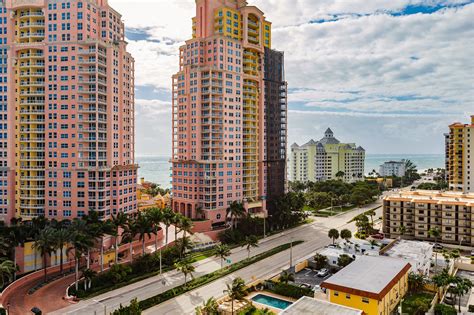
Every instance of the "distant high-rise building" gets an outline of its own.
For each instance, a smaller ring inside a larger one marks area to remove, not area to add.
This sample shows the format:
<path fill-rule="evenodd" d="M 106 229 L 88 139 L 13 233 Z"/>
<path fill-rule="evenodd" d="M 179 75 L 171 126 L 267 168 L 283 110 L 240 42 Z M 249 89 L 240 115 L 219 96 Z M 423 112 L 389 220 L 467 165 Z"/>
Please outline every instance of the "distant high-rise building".
<path fill-rule="evenodd" d="M 328 128 L 325 133 L 324 137 L 318 141 L 311 140 L 307 143 L 301 146 L 295 143 L 291 147 L 290 167 L 291 181 L 309 182 L 307 181 L 315 182 L 341 178 L 347 182 L 355 182 L 363 179 L 364 175 L 365 151 L 362 147 L 357 146 L 353 143 L 342 143 L 334 137 L 332 130 Z"/>
<path fill-rule="evenodd" d="M 173 209 L 189 217 L 203 217 L 210 220 L 215 227 L 225 224 L 226 209 L 233 201 L 242 202 L 250 212 L 266 212 L 268 166 L 275 167 L 270 176 L 278 176 L 278 188 L 269 187 L 280 191 L 284 184 L 281 161 L 284 156 L 283 145 L 286 141 L 286 104 L 282 105 L 286 97 L 286 86 L 283 75 L 283 56 L 271 51 L 265 54 L 265 49 L 271 48 L 271 23 L 266 20 L 262 11 L 242 0 L 196 0 L 196 15 L 193 19 L 193 37 L 180 48 L 180 63 L 179 72 L 173 76 L 173 150 L 172 154 L 173 200 Z M 269 128 L 273 129 L 277 124 L 279 129 L 278 140 L 273 139 L 272 150 L 278 146 L 278 154 L 273 150 L 271 157 L 267 155 Z M 267 60 L 278 68 L 271 73 L 265 74 L 265 64 Z M 269 123 L 266 114 L 280 120 Z M 277 81 L 266 86 L 264 79 Z M 266 98 L 267 91 L 273 95 Z"/>
<path fill-rule="evenodd" d="M 136 211 L 136 187 L 137 167 L 134 162 L 134 60 L 127 51 L 121 15 L 110 7 L 106 0 L 72 1 L 19 1 L 7 0 L 0 2 L 0 21 L 2 26 L 0 36 L 0 124 L 2 130 L 0 140 L 0 220 L 9 222 L 12 217 L 20 217 L 25 220 L 42 215 L 48 218 L 69 219 L 87 214 L 91 210 L 98 211 L 102 218 L 121 212 Z"/>
<path fill-rule="evenodd" d="M 449 126 L 450 130 L 449 134 L 445 134 L 446 151 L 446 175 L 450 190 L 466 192 L 474 192 L 474 152 L 473 148 L 474 142 L 474 114 L 471 117 L 471 124 L 454 123 Z"/>

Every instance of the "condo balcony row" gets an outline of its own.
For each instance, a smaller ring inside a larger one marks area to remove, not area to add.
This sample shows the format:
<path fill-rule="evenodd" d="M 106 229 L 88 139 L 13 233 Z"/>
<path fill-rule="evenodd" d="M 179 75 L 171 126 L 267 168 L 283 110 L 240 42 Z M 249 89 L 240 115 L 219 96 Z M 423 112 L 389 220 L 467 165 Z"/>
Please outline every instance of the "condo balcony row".
<path fill-rule="evenodd" d="M 20 68 L 44 68 L 45 66 L 45 62 L 41 61 L 36 61 L 38 62 L 20 62 Z"/>
<path fill-rule="evenodd" d="M 45 24 L 44 20 L 34 20 L 36 21 L 21 22 L 19 25 L 20 30 L 26 28 L 42 28 L 46 25 Z"/>
<path fill-rule="evenodd" d="M 44 38 L 45 34 L 45 32 L 44 31 L 41 31 L 37 32 L 24 32 L 20 33 L 19 38 L 23 39 L 26 38 Z"/>
<path fill-rule="evenodd" d="M 35 71 L 37 72 L 29 71 L 21 71 L 20 73 L 20 77 L 43 77 L 45 76 L 45 72 L 43 71 Z"/>
<path fill-rule="evenodd" d="M 100 107 L 90 106 L 87 108 L 86 108 L 79 106 L 78 111 L 78 112 L 89 113 L 107 113 L 107 109 L 104 107 Z M 100 103 L 102 103 L 101 101 Z"/>
<path fill-rule="evenodd" d="M 92 65 L 97 63 L 102 65 L 106 66 L 107 64 L 105 59 L 96 58 L 92 57 L 86 59 L 82 58 L 79 58 L 78 60 L 78 64 Z"/>
<path fill-rule="evenodd" d="M 78 83 L 81 84 L 86 84 L 88 85 L 93 84 L 106 85 L 107 83 L 108 82 L 104 79 L 96 79 L 95 77 L 91 76 L 88 77 L 86 81 L 81 75 L 78 79 Z"/>
<path fill-rule="evenodd" d="M 98 93 L 99 94 L 105 95 L 107 94 L 107 90 L 104 88 L 98 88 L 100 89 L 92 88 L 84 88 L 83 86 L 79 86 L 78 89 L 78 93 L 81 94 L 94 94 Z"/>
<path fill-rule="evenodd" d="M 40 52 L 32 53 L 33 52 L 30 52 L 26 53 L 20 53 L 19 57 L 21 58 L 19 59 L 33 59 L 42 58 L 44 57 L 44 53 Z"/>
<path fill-rule="evenodd" d="M 98 74 L 104 76 L 108 75 L 107 74 L 105 70 L 95 67 L 94 68 L 90 67 L 88 68 L 79 68 L 78 73 L 81 74 Z"/>
<path fill-rule="evenodd" d="M 36 80 L 38 81 L 21 81 L 20 84 L 21 87 L 44 87 L 45 83 L 45 82 L 41 80 Z"/>
<path fill-rule="evenodd" d="M 44 14 L 42 10 L 21 10 L 19 14 L 17 12 L 16 15 L 23 19 L 25 18 L 29 18 L 44 17 Z"/>
<path fill-rule="evenodd" d="M 101 56 L 106 57 L 106 50 L 104 49 L 88 48 L 90 49 L 79 48 L 78 50 L 78 54 L 81 55 L 93 55 L 97 54 Z"/>

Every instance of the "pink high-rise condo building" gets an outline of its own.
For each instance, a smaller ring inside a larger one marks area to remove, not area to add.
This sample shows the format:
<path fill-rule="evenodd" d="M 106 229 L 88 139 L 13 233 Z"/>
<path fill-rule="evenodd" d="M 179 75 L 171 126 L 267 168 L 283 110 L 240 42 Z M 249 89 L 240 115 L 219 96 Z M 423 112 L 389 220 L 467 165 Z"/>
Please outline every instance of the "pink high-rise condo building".
<path fill-rule="evenodd" d="M 173 210 L 194 219 L 207 219 L 210 228 L 215 229 L 225 226 L 226 210 L 233 201 L 242 202 L 249 213 L 267 213 L 267 189 L 282 194 L 284 190 L 286 149 L 286 83 L 280 81 L 276 86 L 276 98 L 266 98 L 265 51 L 271 56 L 271 23 L 266 20 L 262 11 L 243 0 L 196 0 L 196 15 L 193 19 L 193 37 L 180 47 L 179 70 L 173 77 L 173 137 L 172 170 Z M 278 151 L 279 174 L 275 179 L 280 182 L 279 188 L 269 188 L 267 180 L 270 162 L 267 156 L 267 120 L 270 116 L 278 121 L 279 133 L 273 135 L 279 144 L 272 143 L 272 150 Z M 276 102 L 278 114 L 268 113 L 269 101 Z M 281 54 L 279 69 L 283 73 L 283 55 Z M 273 75 L 279 78 L 283 81 L 283 75 Z M 280 100 L 279 95 L 285 96 Z"/>
<path fill-rule="evenodd" d="M 127 51 L 121 15 L 110 7 L 106 0 L 62 1 L 31 0 L 5 0 L 0 3 L 0 219 L 8 223 L 13 216 L 28 219 L 43 215 L 48 218 L 69 219 L 87 214 L 91 210 L 98 211 L 101 217 L 106 218 L 119 212 L 132 212 L 137 210 L 136 195 L 137 166 L 134 161 L 134 60 Z"/>

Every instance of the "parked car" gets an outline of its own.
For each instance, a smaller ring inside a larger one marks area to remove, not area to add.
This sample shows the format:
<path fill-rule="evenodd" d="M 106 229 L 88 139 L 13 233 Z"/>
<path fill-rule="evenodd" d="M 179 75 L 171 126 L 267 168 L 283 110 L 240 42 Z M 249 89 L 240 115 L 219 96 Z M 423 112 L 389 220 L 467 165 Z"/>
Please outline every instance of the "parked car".
<path fill-rule="evenodd" d="M 318 277 L 325 277 L 329 274 L 329 270 L 325 268 L 324 268 L 320 270 L 317 274 Z"/>
<path fill-rule="evenodd" d="M 384 234 L 382 233 L 377 233 L 370 236 L 375 239 L 382 240 L 384 239 Z"/>
<path fill-rule="evenodd" d="M 443 248 L 443 246 L 441 244 L 437 243 L 435 244 L 434 244 L 433 248 L 438 250 L 442 250 Z M 471 253 L 472 255 L 472 252 Z"/>
<path fill-rule="evenodd" d="M 474 250 L 472 250 L 470 254 L 472 256 L 474 256 Z"/>
<path fill-rule="evenodd" d="M 451 295 L 447 294 L 444 299 L 444 303 L 448 304 L 449 305 L 454 305 L 455 303 L 455 301 Z"/>
<path fill-rule="evenodd" d="M 311 288 L 311 285 L 310 285 L 306 283 L 303 283 L 299 285 L 300 287 L 305 288 Z"/>

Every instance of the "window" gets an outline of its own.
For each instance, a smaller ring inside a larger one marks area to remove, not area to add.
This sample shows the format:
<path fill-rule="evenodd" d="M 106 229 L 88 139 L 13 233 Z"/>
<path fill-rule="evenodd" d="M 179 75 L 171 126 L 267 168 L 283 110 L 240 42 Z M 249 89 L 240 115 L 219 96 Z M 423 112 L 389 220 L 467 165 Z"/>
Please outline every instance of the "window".
<path fill-rule="evenodd" d="M 350 299 L 351 298 L 350 294 L 346 294 L 346 299 Z"/>
<path fill-rule="evenodd" d="M 334 292 L 334 296 L 339 296 L 339 292 L 335 291 Z"/>
<path fill-rule="evenodd" d="M 369 299 L 365 297 L 362 297 L 362 302 L 368 304 L 369 304 Z"/>

